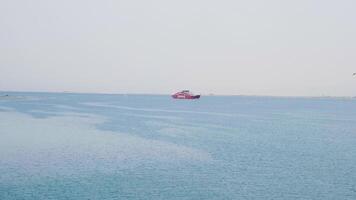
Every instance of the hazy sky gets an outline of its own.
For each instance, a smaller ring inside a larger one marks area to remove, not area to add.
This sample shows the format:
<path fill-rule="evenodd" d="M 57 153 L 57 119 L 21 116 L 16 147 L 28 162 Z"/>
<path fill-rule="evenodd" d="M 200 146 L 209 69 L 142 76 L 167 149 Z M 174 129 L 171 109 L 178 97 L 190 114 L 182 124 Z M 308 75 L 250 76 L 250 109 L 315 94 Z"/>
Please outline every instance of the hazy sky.
<path fill-rule="evenodd" d="M 232 1 L 220 0 L 211 1 L 205 0 L 126 0 L 95 0 L 0 0 L 0 90 L 101 92 L 116 93 L 170 93 L 183 89 L 190 89 L 198 93 L 265 95 L 356 95 L 356 76 L 351 76 L 356 70 L 356 0 L 258 0 Z"/>

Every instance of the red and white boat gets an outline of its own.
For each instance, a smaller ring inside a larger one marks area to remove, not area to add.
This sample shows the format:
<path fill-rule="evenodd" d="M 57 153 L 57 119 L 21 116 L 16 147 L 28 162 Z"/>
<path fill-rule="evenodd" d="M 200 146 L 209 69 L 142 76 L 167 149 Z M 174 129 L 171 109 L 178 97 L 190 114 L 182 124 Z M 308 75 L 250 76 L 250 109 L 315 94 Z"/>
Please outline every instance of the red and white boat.
<path fill-rule="evenodd" d="M 195 95 L 188 90 L 184 90 L 180 92 L 178 92 L 172 95 L 172 98 L 177 99 L 199 99 L 200 97 L 200 95 Z"/>

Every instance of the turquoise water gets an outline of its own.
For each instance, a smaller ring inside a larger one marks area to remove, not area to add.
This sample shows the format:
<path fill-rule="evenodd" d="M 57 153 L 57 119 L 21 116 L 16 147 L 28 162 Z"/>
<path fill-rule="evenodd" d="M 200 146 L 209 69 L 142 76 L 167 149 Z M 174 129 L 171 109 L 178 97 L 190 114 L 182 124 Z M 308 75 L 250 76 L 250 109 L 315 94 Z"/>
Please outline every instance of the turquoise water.
<path fill-rule="evenodd" d="M 0 199 L 128 199 L 324 199 L 356 199 L 356 99 L 319 98 L 287 98 L 228 96 L 204 96 L 199 100 L 173 100 L 168 96 L 144 95 L 63 94 L 47 93 L 8 93 L 8 97 L 0 96 Z"/>

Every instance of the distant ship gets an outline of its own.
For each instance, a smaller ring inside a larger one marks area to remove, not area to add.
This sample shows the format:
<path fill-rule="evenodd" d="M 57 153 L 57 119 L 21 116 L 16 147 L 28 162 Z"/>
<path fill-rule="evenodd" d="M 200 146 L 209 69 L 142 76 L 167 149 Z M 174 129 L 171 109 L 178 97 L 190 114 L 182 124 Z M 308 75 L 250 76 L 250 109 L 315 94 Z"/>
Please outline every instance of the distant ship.
<path fill-rule="evenodd" d="M 172 95 L 172 98 L 177 99 L 199 99 L 200 97 L 200 95 L 195 95 L 188 90 L 184 90 L 180 92 L 178 92 Z"/>

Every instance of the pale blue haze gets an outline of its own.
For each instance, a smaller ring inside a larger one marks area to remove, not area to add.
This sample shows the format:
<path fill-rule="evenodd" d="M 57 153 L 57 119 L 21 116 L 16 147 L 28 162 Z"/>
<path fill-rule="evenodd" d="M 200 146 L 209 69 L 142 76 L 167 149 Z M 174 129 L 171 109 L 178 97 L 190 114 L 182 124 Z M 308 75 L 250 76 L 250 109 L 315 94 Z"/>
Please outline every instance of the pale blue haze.
<path fill-rule="evenodd" d="M 198 101 L 173 100 L 169 96 L 151 95 L 119 95 L 52 93 L 7 93 L 10 97 L 0 97 L 0 199 L 13 200 L 24 199 L 28 200 L 55 199 L 133 199 L 271 199 L 311 199 L 315 200 L 356 199 L 356 100 L 337 98 L 282 98 L 239 96 L 204 96 Z"/>
<path fill-rule="evenodd" d="M 351 75 L 356 72 L 356 21 L 356 0 L 300 0 L 296 1 L 276 0 L 251 0 L 247 1 L 235 0 L 181 0 L 177 1 L 161 0 L 65 0 L 58 1 L 37 0 L 0 0 L 0 90 L 10 91 L 31 91 L 113 93 L 169 94 L 177 90 L 190 89 L 201 93 L 288 96 L 356 96 L 356 78 Z"/>

